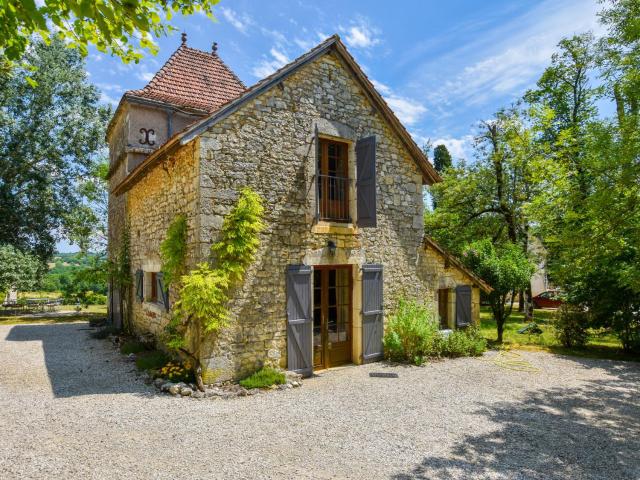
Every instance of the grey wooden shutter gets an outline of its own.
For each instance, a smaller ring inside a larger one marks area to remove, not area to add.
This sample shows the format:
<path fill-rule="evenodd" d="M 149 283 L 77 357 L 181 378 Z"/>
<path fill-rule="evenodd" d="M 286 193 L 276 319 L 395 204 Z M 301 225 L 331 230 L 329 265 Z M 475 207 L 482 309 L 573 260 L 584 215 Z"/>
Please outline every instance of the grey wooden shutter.
<path fill-rule="evenodd" d="M 136 297 L 139 301 L 143 301 L 144 297 L 143 284 L 143 271 L 139 269 L 136 272 Z"/>
<path fill-rule="evenodd" d="M 365 264 L 362 268 L 362 317 L 363 327 L 362 331 L 363 349 L 363 359 L 365 362 L 383 359 L 383 269 L 382 265 L 376 264 Z"/>
<path fill-rule="evenodd" d="M 170 307 L 169 300 L 169 294 L 168 289 L 165 288 L 163 281 L 163 273 L 159 272 L 156 276 L 157 287 L 157 291 L 164 306 L 168 312 Z"/>
<path fill-rule="evenodd" d="M 356 145 L 357 175 L 356 189 L 357 199 L 357 225 L 360 227 L 376 227 L 376 139 L 374 135 L 357 141 Z"/>
<path fill-rule="evenodd" d="M 321 189 L 320 180 L 320 143 L 318 129 L 316 124 L 315 131 L 315 135 L 314 139 L 315 145 L 315 185 L 316 199 L 315 212 L 316 222 L 318 222 L 320 218 L 320 187 Z"/>
<path fill-rule="evenodd" d="M 470 325 L 471 321 L 471 287 L 467 285 L 463 285 L 456 287 L 456 327 L 464 327 Z"/>
<path fill-rule="evenodd" d="M 312 267 L 305 265 L 290 265 L 287 270 L 287 349 L 288 369 L 306 376 L 311 376 L 313 369 L 313 334 L 312 289 Z"/>

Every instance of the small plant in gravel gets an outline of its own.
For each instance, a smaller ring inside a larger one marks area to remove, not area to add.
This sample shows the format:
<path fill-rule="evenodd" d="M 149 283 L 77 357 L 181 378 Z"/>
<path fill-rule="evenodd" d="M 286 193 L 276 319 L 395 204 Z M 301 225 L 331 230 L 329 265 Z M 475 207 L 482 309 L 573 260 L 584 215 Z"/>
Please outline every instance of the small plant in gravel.
<path fill-rule="evenodd" d="M 162 368 L 170 359 L 167 354 L 161 351 L 157 350 L 150 351 L 141 352 L 137 355 L 136 360 L 136 365 L 138 369 L 143 370 L 158 370 Z"/>
<path fill-rule="evenodd" d="M 286 378 L 284 373 L 272 367 L 264 367 L 239 382 L 241 386 L 247 389 L 262 388 L 266 388 L 275 385 L 282 385 L 286 383 Z"/>

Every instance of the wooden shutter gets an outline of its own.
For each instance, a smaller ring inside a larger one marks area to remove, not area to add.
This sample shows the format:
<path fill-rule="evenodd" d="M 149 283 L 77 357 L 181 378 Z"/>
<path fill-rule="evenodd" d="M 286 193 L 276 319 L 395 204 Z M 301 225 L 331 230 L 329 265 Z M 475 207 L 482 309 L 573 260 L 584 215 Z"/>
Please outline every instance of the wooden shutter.
<path fill-rule="evenodd" d="M 311 376 L 313 369 L 313 341 L 312 278 L 312 267 L 305 265 L 289 265 L 287 272 L 287 349 L 288 369 L 306 376 Z"/>
<path fill-rule="evenodd" d="M 467 285 L 463 285 L 456 287 L 456 327 L 465 327 L 471 324 L 471 287 Z"/>
<path fill-rule="evenodd" d="M 144 274 L 142 270 L 138 269 L 136 272 L 136 297 L 139 301 L 143 301 L 144 297 L 143 280 L 143 276 Z"/>
<path fill-rule="evenodd" d="M 160 272 L 156 274 L 157 290 L 159 296 L 158 300 L 161 300 L 166 310 L 169 311 L 170 306 L 169 301 L 169 294 L 168 289 L 165 288 L 163 281 L 163 273 Z"/>
<path fill-rule="evenodd" d="M 318 128 L 316 124 L 315 131 L 315 135 L 314 139 L 315 145 L 315 181 L 316 199 L 315 212 L 316 222 L 318 222 L 320 218 L 320 190 L 321 186 L 320 173 L 320 141 L 319 137 Z"/>
<path fill-rule="evenodd" d="M 374 135 L 366 138 L 358 140 L 356 144 L 357 176 L 356 188 L 357 198 L 357 225 L 360 227 L 376 227 L 376 139 Z"/>
<path fill-rule="evenodd" d="M 362 268 L 362 322 L 363 358 L 364 362 L 379 360 L 383 358 L 383 269 L 382 265 L 376 264 L 365 264 Z"/>

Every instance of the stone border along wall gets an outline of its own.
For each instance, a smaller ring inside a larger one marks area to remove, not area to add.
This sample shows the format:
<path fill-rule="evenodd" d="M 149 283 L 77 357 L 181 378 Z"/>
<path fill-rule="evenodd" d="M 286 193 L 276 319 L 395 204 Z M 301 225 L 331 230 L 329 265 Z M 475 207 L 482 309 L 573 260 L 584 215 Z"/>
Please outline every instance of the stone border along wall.
<path fill-rule="evenodd" d="M 422 174 L 402 143 L 368 101 L 360 87 L 337 58 L 326 55 L 301 68 L 282 82 L 215 125 L 201 136 L 201 202 L 203 215 L 200 228 L 201 256 L 206 253 L 211 243 L 216 240 L 224 216 L 233 206 L 240 188 L 249 185 L 265 199 L 267 228 L 261 237 L 261 244 L 255 262 L 248 270 L 245 281 L 231 301 L 232 326 L 208 344 L 202 363 L 207 367 L 205 381 L 247 375 L 264 363 L 286 367 L 286 306 L 285 271 L 288 264 L 345 264 L 382 263 L 384 268 L 385 310 L 390 311 L 401 295 L 433 299 L 430 279 L 420 280 L 417 267 L 423 234 Z M 323 135 L 346 134 L 351 142 L 370 135 L 377 135 L 378 227 L 373 229 L 327 229 L 328 233 L 312 233 L 315 209 L 315 151 L 314 132 L 316 124 Z M 326 245 L 329 238 L 336 241 L 338 250 L 334 258 L 327 256 Z M 356 277 L 353 294 L 359 294 L 360 286 Z M 354 314 L 354 324 L 359 321 L 359 315 Z M 353 268 L 358 277 L 359 268 Z"/>
<path fill-rule="evenodd" d="M 132 278 L 138 268 L 146 272 L 159 271 L 161 267 L 159 245 L 165 239 L 167 229 L 177 214 L 186 214 L 188 227 L 187 250 L 187 268 L 193 268 L 198 260 L 195 255 L 198 235 L 199 215 L 198 175 L 199 169 L 197 154 L 200 146 L 197 139 L 169 154 L 165 160 L 147 173 L 127 194 L 127 208 L 130 221 Z M 170 313 L 160 304 L 141 302 L 134 298 L 132 306 L 132 322 L 136 334 L 151 333 L 158 336 L 170 318 Z M 172 304 L 176 300 L 175 290 L 170 288 L 170 300 Z M 135 284 L 131 288 L 135 296 Z"/>

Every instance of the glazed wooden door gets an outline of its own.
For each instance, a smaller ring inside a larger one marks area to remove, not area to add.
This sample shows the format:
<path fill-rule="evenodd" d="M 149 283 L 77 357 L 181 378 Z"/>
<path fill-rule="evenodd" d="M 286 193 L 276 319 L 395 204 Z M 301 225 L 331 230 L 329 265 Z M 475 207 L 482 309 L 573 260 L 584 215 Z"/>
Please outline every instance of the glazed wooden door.
<path fill-rule="evenodd" d="M 313 334 L 314 368 L 327 368 L 351 362 L 352 338 L 352 277 L 351 266 L 330 267 L 317 265 L 314 269 L 313 287 L 314 293 L 313 317 L 314 321 Z"/>

